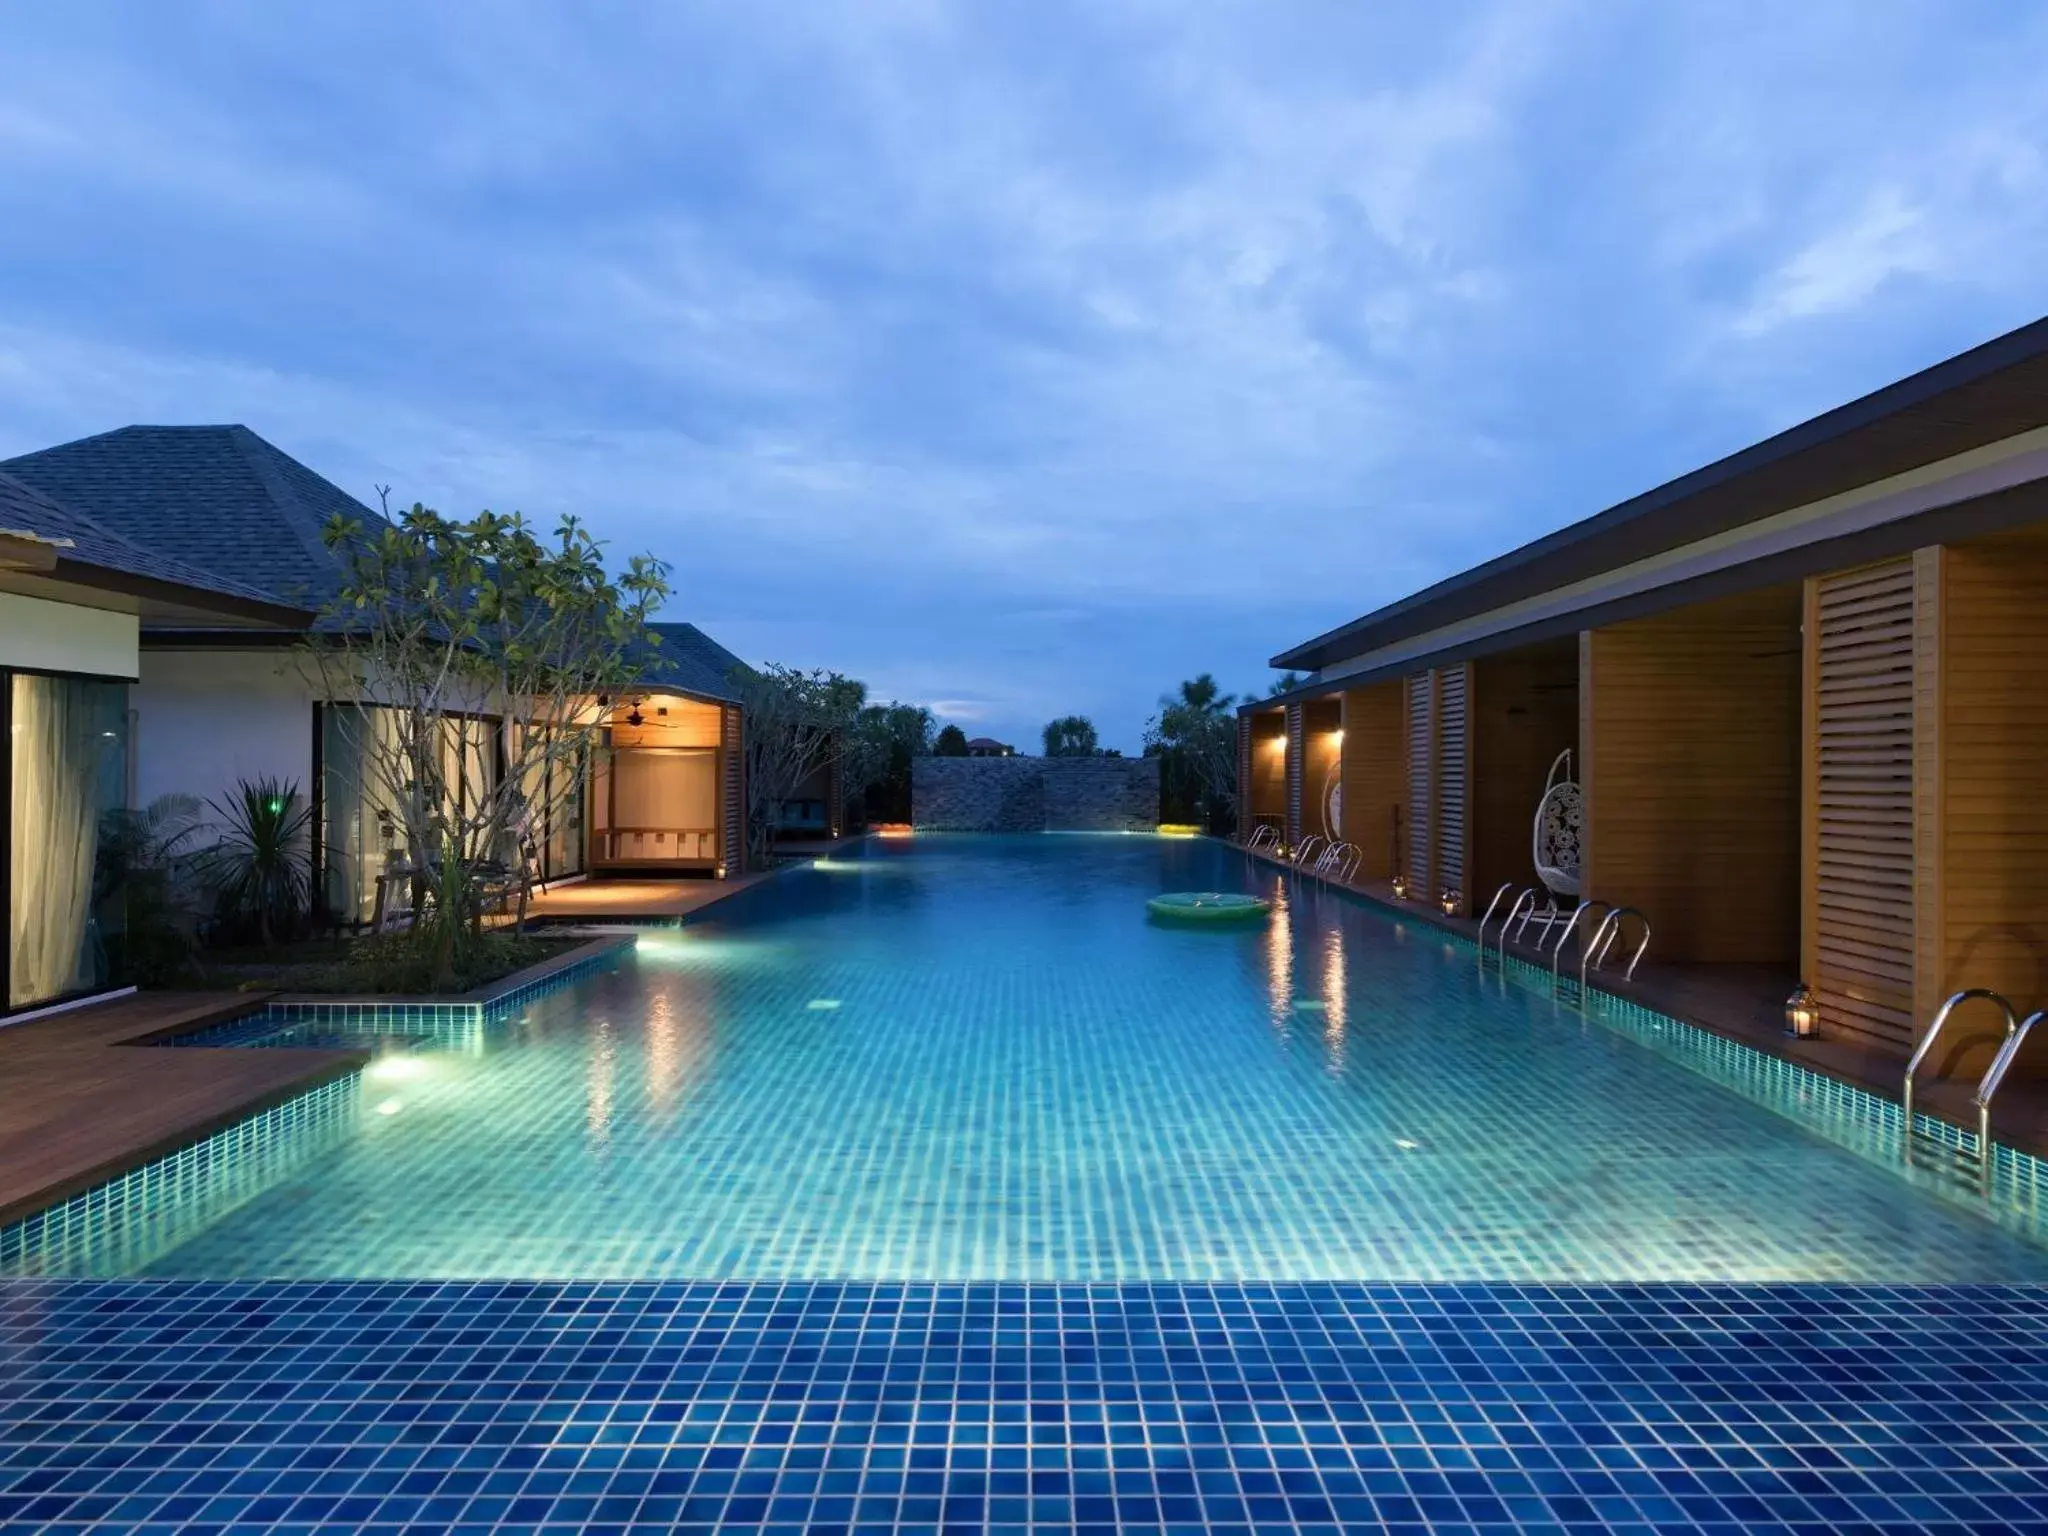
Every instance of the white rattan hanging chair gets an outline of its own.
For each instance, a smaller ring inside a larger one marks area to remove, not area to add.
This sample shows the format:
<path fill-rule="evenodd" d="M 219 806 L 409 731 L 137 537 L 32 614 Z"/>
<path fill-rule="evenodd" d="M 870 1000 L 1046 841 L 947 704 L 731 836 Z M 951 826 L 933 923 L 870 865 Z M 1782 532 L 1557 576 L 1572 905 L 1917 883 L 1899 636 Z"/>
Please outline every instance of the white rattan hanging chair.
<path fill-rule="evenodd" d="M 1576 897 L 1580 894 L 1581 858 L 1584 806 L 1580 787 L 1572 777 L 1572 750 L 1567 748 L 1553 761 L 1533 824 L 1533 859 L 1538 880 L 1556 897 Z"/>

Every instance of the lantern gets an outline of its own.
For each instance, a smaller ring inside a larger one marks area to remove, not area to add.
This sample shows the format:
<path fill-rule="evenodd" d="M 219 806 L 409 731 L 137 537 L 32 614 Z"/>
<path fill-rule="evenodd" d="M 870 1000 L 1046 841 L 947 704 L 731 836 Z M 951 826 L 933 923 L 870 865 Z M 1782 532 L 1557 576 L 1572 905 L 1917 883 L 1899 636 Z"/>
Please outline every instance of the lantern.
<path fill-rule="evenodd" d="M 1447 917 L 1455 917 L 1458 913 L 1461 903 L 1461 896 L 1456 890 L 1446 889 L 1440 893 L 1439 904 L 1442 913 Z"/>
<path fill-rule="evenodd" d="M 1397 873 L 1392 879 L 1392 893 L 1397 900 L 1405 901 L 1409 899 L 1410 891 L 1410 883 L 1406 873 Z"/>
<path fill-rule="evenodd" d="M 1811 988 L 1802 982 L 1788 998 L 1785 1007 L 1786 1035 L 1805 1039 L 1816 1034 L 1819 1020 L 1817 999 Z"/>

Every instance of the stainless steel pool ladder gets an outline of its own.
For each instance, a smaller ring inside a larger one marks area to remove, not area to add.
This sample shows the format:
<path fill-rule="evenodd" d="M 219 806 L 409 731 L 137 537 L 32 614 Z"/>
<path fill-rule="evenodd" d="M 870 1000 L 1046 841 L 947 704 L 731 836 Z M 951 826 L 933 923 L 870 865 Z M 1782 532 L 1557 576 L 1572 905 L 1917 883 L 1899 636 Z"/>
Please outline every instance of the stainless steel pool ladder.
<path fill-rule="evenodd" d="M 1361 857 L 1359 850 L 1353 844 L 1346 842 L 1333 842 L 1326 847 L 1316 862 L 1315 870 L 1317 874 L 1343 882 L 1348 882 Z"/>
<path fill-rule="evenodd" d="M 1902 1088 L 1902 1157 L 1911 1165 L 1920 1151 L 1937 1155 L 1936 1162 L 1971 1163 L 1969 1153 L 1918 1127 L 1914 1105 L 1916 1076 L 1953 1013 L 1972 1000 L 1994 1003 L 2004 1016 L 2006 1030 L 1972 1098 L 1976 1112 L 1975 1171 L 1980 1190 L 1988 1195 L 1996 1156 L 1990 1133 L 1992 1101 L 2032 1029 L 2048 1012 L 2036 1011 L 2021 1021 L 2009 1000 L 1990 988 L 1966 988 L 1949 997 L 1941 1006 L 1906 1066 Z"/>
<path fill-rule="evenodd" d="M 1596 931 L 1592 940 L 1582 951 L 1579 973 L 1581 1003 L 1585 1000 L 1589 959 L 1593 970 L 1597 971 L 1604 963 L 1609 952 L 1620 937 L 1624 919 L 1634 917 L 1642 926 L 1642 935 L 1623 975 L 1623 981 L 1632 980 L 1634 972 L 1651 942 L 1651 926 L 1646 916 L 1634 907 L 1623 906 L 1611 909 Z"/>
<path fill-rule="evenodd" d="M 1319 834 L 1311 834 L 1296 845 L 1293 851 L 1293 861 L 1297 868 L 1309 867 L 1309 857 L 1318 844 L 1326 844 L 1328 840 Z"/>
<path fill-rule="evenodd" d="M 1553 998 L 1561 994 L 1561 960 L 1563 949 L 1589 911 L 1597 909 L 1610 915 L 1617 909 L 1610 903 L 1594 898 L 1588 898 L 1580 902 L 1563 924 L 1551 950 L 1551 963 Z M 1582 965 L 1581 994 L 1583 999 L 1583 969 Z M 1582 952 L 1582 956 L 1591 951 L 1589 945 Z"/>
<path fill-rule="evenodd" d="M 1278 830 L 1270 823 L 1261 823 L 1254 827 L 1243 846 L 1247 852 L 1256 852 L 1278 844 L 1279 838 Z"/>
<path fill-rule="evenodd" d="M 1486 929 L 1503 899 L 1514 886 L 1512 881 L 1504 883 L 1497 889 L 1480 919 L 1477 931 L 1478 959 L 1483 971 L 1487 962 L 1487 948 Z M 1501 932 L 1505 933 L 1506 921 L 1504 917 Z M 1504 941 L 1503 940 L 1502 962 L 1504 966 Z"/>

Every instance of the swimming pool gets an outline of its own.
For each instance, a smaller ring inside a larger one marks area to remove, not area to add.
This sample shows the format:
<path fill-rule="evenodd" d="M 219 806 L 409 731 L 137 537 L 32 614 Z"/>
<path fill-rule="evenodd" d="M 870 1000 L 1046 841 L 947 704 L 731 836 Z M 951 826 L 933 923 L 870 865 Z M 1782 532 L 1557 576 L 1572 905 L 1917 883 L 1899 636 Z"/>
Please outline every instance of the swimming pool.
<path fill-rule="evenodd" d="M 783 874 L 686 929 L 646 933 L 624 964 L 544 998 L 454 1050 L 432 1046 L 375 1064 L 292 1167 L 196 1225 L 72 1253 L 56 1272 L 222 1278 L 604 1278 L 1149 1281 L 1160 1280 L 1744 1280 L 2015 1281 L 2048 1277 L 2048 1251 L 1548 1000 L 1487 975 L 1432 929 L 1258 869 L 1223 846 L 1151 837 L 923 838 Z M 1147 920 L 1147 896 L 1191 887 L 1254 890 L 1277 901 L 1271 920 L 1239 931 L 1186 931 Z"/>

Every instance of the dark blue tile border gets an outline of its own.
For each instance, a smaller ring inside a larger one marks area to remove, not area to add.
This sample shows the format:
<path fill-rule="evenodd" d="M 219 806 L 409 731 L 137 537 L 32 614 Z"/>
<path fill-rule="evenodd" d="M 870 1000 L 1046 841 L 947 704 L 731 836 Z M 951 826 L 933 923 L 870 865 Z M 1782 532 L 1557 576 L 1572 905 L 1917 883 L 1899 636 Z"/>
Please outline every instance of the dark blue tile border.
<path fill-rule="evenodd" d="M 1553 1536 L 1582 1533 L 2048 1532 L 2048 1291 L 1998 1288 L 266 1284 L 23 1282 L 0 1284 L 0 1525 L 46 1531 L 701 1531 L 1453 1532 Z"/>

